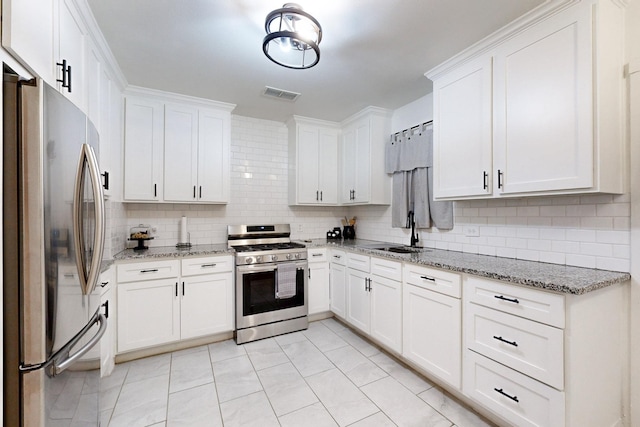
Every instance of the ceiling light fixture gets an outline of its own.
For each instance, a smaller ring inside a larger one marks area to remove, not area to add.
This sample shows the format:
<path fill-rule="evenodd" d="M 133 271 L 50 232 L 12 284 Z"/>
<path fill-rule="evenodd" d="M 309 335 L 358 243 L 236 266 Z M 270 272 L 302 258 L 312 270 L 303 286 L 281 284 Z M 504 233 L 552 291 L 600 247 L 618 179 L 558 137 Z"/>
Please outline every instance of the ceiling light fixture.
<path fill-rule="evenodd" d="M 285 3 L 282 8 L 275 10 L 268 14 L 265 23 L 266 36 L 263 41 L 263 50 L 266 56 L 274 62 L 285 67 L 295 69 L 305 69 L 313 67 L 319 62 L 320 56 L 319 44 L 322 37 L 322 30 L 318 21 L 312 16 L 302 10 L 300 5 L 293 3 Z"/>

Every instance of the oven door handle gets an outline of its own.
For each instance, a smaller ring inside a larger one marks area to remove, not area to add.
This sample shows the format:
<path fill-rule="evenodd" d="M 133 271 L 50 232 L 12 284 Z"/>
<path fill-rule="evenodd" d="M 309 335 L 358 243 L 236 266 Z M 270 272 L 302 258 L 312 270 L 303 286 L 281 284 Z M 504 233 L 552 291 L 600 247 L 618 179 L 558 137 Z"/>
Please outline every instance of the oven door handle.
<path fill-rule="evenodd" d="M 278 268 L 276 264 L 258 264 L 254 265 L 247 265 L 237 266 L 237 273 L 255 273 L 273 271 L 277 272 L 277 268 Z"/>

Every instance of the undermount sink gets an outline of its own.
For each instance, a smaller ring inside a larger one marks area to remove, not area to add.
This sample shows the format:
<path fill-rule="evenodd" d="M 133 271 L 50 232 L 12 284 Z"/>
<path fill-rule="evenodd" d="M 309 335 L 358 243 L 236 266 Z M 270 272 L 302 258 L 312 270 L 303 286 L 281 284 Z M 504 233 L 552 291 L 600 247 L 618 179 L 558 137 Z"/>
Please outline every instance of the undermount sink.
<path fill-rule="evenodd" d="M 389 252 L 403 254 L 407 254 L 428 251 L 424 248 L 415 247 L 401 246 L 385 246 L 381 247 L 372 248 L 374 249 Z"/>

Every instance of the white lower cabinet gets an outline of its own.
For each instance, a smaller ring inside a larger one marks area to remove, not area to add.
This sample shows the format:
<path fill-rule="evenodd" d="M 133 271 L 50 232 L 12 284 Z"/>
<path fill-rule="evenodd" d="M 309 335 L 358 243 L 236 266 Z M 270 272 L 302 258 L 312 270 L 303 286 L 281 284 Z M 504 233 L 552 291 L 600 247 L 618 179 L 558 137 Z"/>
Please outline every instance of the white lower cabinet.
<path fill-rule="evenodd" d="M 330 261 L 330 309 L 332 313 L 342 319 L 346 319 L 346 252 L 339 250 L 331 250 Z"/>
<path fill-rule="evenodd" d="M 103 312 L 107 319 L 107 328 L 100 342 L 100 371 L 101 377 L 107 376 L 111 374 L 115 366 L 115 356 L 117 348 L 116 335 L 116 323 L 117 319 L 116 308 L 116 300 L 115 296 L 116 292 L 115 267 L 111 267 L 106 271 L 101 274 L 99 283 L 100 287 L 100 303 L 103 308 Z"/>
<path fill-rule="evenodd" d="M 461 356 L 462 352 L 461 339 L 461 282 L 460 275 L 410 264 L 406 264 L 404 268 L 403 305 L 402 313 L 403 319 L 403 356 L 424 370 L 434 375 L 457 389 L 461 388 Z"/>
<path fill-rule="evenodd" d="M 308 268 L 309 272 L 308 295 L 308 314 L 310 315 L 330 311 L 330 294 L 329 279 L 330 273 L 329 264 L 327 256 L 327 249 L 322 248 L 308 250 Z"/>
<path fill-rule="evenodd" d="M 233 330 L 234 309 L 233 298 L 233 261 L 231 256 L 214 256 L 197 258 L 118 265 L 118 352 L 125 352 L 192 338 Z M 143 279 L 132 279 L 142 275 Z"/>
<path fill-rule="evenodd" d="M 466 275 L 464 291 L 464 344 L 463 393 L 512 425 L 527 426 L 574 427 L 623 425 L 623 398 L 624 371 L 621 367 L 625 358 L 625 332 L 623 327 L 626 315 L 624 285 L 614 285 L 582 295 L 563 294 Z"/>
<path fill-rule="evenodd" d="M 401 289 L 402 263 L 354 253 L 347 253 L 347 269 L 346 273 L 347 281 L 347 308 L 346 319 L 348 323 L 357 328 L 391 350 L 400 353 L 402 349 L 402 293 Z"/>

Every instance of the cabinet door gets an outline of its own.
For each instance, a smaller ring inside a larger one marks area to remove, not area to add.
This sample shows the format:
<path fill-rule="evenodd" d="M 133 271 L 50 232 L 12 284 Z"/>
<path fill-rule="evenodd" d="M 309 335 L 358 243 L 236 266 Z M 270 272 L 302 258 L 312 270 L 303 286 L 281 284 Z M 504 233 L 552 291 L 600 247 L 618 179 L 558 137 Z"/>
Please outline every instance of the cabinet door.
<path fill-rule="evenodd" d="M 434 81 L 434 120 L 433 124 L 434 134 L 434 197 L 439 198 L 491 195 L 492 160 L 492 58 L 484 58 L 464 65 L 441 78 Z"/>
<path fill-rule="evenodd" d="M 330 267 L 330 309 L 335 315 L 343 319 L 346 319 L 346 268 L 344 265 L 331 262 Z"/>
<path fill-rule="evenodd" d="M 357 149 L 356 144 L 356 136 L 357 136 L 355 127 L 352 126 L 344 130 L 342 140 L 343 140 L 342 147 L 342 175 L 341 198 L 341 202 L 345 204 L 353 203 L 353 191 L 355 190 L 356 182 L 356 170 L 355 166 Z"/>
<path fill-rule="evenodd" d="M 198 202 L 225 203 L 229 201 L 230 125 L 230 114 L 226 112 L 200 109 L 198 115 L 198 137 L 197 166 Z"/>
<path fill-rule="evenodd" d="M 372 275 L 370 296 L 371 306 L 371 336 L 392 350 L 401 353 L 402 349 L 402 289 L 401 282 L 378 276 Z"/>
<path fill-rule="evenodd" d="M 309 315 L 329 311 L 330 307 L 329 280 L 329 262 L 318 262 L 316 263 L 309 263 L 309 284 L 308 282 L 309 296 L 308 300 L 309 308 Z"/>
<path fill-rule="evenodd" d="M 370 119 L 367 119 L 357 125 L 356 132 L 356 152 L 353 167 L 355 167 L 355 172 L 354 203 L 364 203 L 369 202 L 371 191 L 370 185 L 371 175 L 371 138 Z"/>
<path fill-rule="evenodd" d="M 343 139 L 343 172 L 342 201 L 347 204 L 352 203 L 365 203 L 369 201 L 370 193 L 370 164 L 371 160 L 370 141 L 370 124 L 369 119 L 365 119 L 359 121 L 352 125 L 345 131 Z"/>
<path fill-rule="evenodd" d="M 165 108 L 164 127 L 164 201 L 185 202 L 196 202 L 198 197 L 197 186 L 198 128 L 198 109 L 174 104 L 166 104 Z"/>
<path fill-rule="evenodd" d="M 106 291 L 101 294 L 100 302 L 107 317 L 107 328 L 103 336 L 100 341 L 100 373 L 101 377 L 107 376 L 111 374 L 115 365 L 116 341 L 116 314 L 115 283 L 111 283 L 108 287 Z"/>
<path fill-rule="evenodd" d="M 350 324 L 368 334 L 370 331 L 370 294 L 368 290 L 368 282 L 369 274 L 361 271 L 348 268 L 347 271 L 347 315 L 346 319 Z"/>
<path fill-rule="evenodd" d="M 180 300 L 178 294 L 178 284 L 177 279 L 163 279 L 140 282 L 120 283 L 117 289 L 117 333 L 118 353 L 176 341 L 180 339 Z"/>
<path fill-rule="evenodd" d="M 298 128 L 297 164 L 298 170 L 298 203 L 303 204 L 316 204 L 320 202 L 319 192 L 320 188 L 319 181 L 320 153 L 319 132 L 318 128 L 309 126 L 300 125 Z"/>
<path fill-rule="evenodd" d="M 337 130 L 329 129 L 319 129 L 319 142 L 318 157 L 319 161 L 318 172 L 318 187 L 320 191 L 320 203 L 325 204 L 334 205 L 338 203 L 338 134 Z"/>
<path fill-rule="evenodd" d="M 56 73 L 55 63 L 57 58 L 54 59 L 54 8 L 56 2 L 43 2 L 39 0 L 2 0 L 2 46 L 14 56 L 20 60 L 51 85 L 55 85 Z"/>
<path fill-rule="evenodd" d="M 461 388 L 461 300 L 414 286 L 405 284 L 403 292 L 403 340 L 402 353 L 404 357 L 456 388 Z"/>
<path fill-rule="evenodd" d="M 182 340 L 221 332 L 233 331 L 234 327 L 233 320 L 233 273 L 223 273 L 210 275 L 195 276 L 183 279 L 181 283 L 181 319 L 180 326 Z"/>
<path fill-rule="evenodd" d="M 506 194 L 525 192 L 588 188 L 593 186 L 594 153 L 593 142 L 593 73 L 591 41 L 591 8 L 584 7 L 566 10 L 529 29 L 500 46 L 495 52 L 494 85 L 495 127 L 495 170 L 501 170 L 500 188 L 494 187 L 499 192 Z"/>
<path fill-rule="evenodd" d="M 162 179 L 164 124 L 164 108 L 163 103 L 135 97 L 127 97 L 125 108 L 125 135 L 124 158 L 124 199 L 135 201 L 158 201 L 162 192 Z"/>
<path fill-rule="evenodd" d="M 57 62 L 67 61 L 67 66 L 70 67 L 70 72 L 68 73 L 70 88 L 63 88 L 59 82 L 58 89 L 77 106 L 82 110 L 86 112 L 86 84 L 84 71 L 85 37 L 86 32 L 81 22 L 79 13 L 71 0 L 59 0 L 59 23 L 58 27 L 59 43 L 59 52 Z M 59 79 L 62 79 L 61 67 L 57 67 L 57 74 Z"/>

